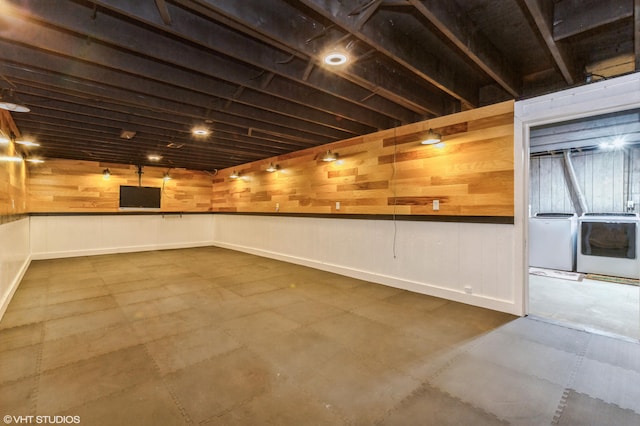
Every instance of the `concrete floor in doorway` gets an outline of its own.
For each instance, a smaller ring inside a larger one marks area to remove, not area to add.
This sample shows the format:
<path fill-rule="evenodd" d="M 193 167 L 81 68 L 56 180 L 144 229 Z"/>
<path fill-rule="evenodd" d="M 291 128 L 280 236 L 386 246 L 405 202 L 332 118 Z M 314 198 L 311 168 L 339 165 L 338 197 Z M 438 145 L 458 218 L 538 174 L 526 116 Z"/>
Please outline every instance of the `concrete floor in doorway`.
<path fill-rule="evenodd" d="M 171 425 L 194 424 L 233 425 L 546 425 L 639 425 L 640 417 L 640 344 L 426 296 L 291 264 L 214 247 L 200 248 L 40 261 L 33 261 L 0 324 L 0 415 L 5 416 L 78 416 L 81 425 Z"/>
<path fill-rule="evenodd" d="M 561 273 L 554 277 L 553 271 L 549 271 L 553 276 L 548 276 L 533 274 L 529 274 L 529 314 L 561 322 L 571 326 L 603 333 L 609 333 L 636 340 L 640 339 L 640 286 L 629 284 L 622 284 L 583 278 L 582 274 Z M 558 278 L 564 276 L 580 276 L 580 280 L 573 280 Z"/>

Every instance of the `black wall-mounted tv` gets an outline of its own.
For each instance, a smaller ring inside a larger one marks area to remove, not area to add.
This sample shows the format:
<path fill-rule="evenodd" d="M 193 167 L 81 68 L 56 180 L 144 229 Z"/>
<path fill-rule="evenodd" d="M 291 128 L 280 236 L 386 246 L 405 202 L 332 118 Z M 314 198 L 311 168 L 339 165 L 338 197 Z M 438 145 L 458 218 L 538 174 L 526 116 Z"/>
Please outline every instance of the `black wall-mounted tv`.
<path fill-rule="evenodd" d="M 119 204 L 120 208 L 154 208 L 159 209 L 161 206 L 161 188 L 157 187 L 150 187 L 128 186 L 120 185 L 120 193 Z"/>

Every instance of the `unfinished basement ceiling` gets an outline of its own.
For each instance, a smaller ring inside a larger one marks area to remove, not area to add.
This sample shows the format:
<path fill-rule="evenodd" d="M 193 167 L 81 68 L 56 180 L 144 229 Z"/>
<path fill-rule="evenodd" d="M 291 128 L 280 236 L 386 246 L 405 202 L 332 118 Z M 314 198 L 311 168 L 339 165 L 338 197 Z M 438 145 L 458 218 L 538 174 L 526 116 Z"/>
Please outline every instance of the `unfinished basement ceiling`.
<path fill-rule="evenodd" d="M 224 168 L 509 99 L 520 99 L 583 84 L 591 72 L 591 81 L 636 71 L 639 47 L 633 41 L 639 31 L 640 19 L 634 15 L 634 0 L 386 0 L 108 0 L 100 1 L 0 0 L 0 89 L 11 89 L 32 111 L 12 114 L 23 137 L 35 139 L 42 145 L 32 154 L 45 157 L 208 170 Z M 334 49 L 346 51 L 351 59 L 346 65 L 332 68 L 322 64 L 324 52 Z M 193 126 L 205 126 L 212 132 L 207 136 L 193 136 Z M 147 159 L 150 153 L 163 157 L 154 164 Z M 123 131 L 136 132 L 131 138 L 121 137 Z"/>

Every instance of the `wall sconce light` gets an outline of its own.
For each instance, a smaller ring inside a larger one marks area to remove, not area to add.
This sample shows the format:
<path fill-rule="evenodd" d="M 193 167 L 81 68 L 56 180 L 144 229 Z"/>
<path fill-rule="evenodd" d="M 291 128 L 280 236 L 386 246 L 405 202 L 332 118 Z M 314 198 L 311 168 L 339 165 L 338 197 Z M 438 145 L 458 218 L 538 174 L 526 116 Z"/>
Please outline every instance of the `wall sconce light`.
<path fill-rule="evenodd" d="M 240 177 L 238 176 L 240 176 L 238 172 L 234 170 L 230 176 L 228 176 L 232 179 L 236 179 Z"/>
<path fill-rule="evenodd" d="M 270 163 L 268 167 L 266 169 L 267 172 L 271 173 L 275 172 L 280 169 L 279 165 L 275 165 L 272 163 Z"/>
<path fill-rule="evenodd" d="M 327 162 L 337 161 L 339 153 L 332 153 L 331 150 L 328 150 L 323 156 L 322 154 L 321 160 Z"/>
<path fill-rule="evenodd" d="M 171 176 L 170 176 L 168 171 L 163 174 L 163 179 L 165 182 L 172 179 Z"/>
<path fill-rule="evenodd" d="M 441 141 L 442 137 L 440 133 L 435 132 L 433 129 L 429 129 L 428 133 L 425 139 L 421 141 L 421 144 L 426 145 L 433 145 L 441 143 Z"/>
<path fill-rule="evenodd" d="M 14 93 L 13 89 L 3 89 L 0 93 L 0 109 L 7 110 L 13 112 L 29 112 L 31 109 L 18 100 L 17 96 Z"/>
<path fill-rule="evenodd" d="M 104 169 L 102 175 L 103 173 L 103 179 L 105 180 L 109 180 L 111 175 L 110 169 L 109 168 L 105 168 L 107 169 Z"/>

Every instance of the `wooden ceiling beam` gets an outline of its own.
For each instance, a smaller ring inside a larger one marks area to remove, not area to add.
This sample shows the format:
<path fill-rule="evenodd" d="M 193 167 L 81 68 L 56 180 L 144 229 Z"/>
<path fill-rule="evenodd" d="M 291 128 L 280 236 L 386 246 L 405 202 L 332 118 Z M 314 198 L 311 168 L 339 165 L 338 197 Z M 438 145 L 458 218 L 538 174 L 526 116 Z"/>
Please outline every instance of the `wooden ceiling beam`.
<path fill-rule="evenodd" d="M 473 105 L 478 105 L 478 87 L 475 87 L 469 79 L 460 78 L 458 74 L 446 64 L 441 61 L 435 61 L 425 57 L 420 50 L 399 41 L 396 34 L 392 34 L 392 28 L 378 25 L 373 29 L 369 29 L 367 24 L 360 29 L 356 20 L 347 10 L 329 6 L 324 0 L 300 0 L 300 2 L 323 17 L 342 30 L 352 34 L 354 38 L 361 41 L 374 48 L 395 65 L 399 65 L 413 77 L 425 81 L 454 99 Z M 348 6 L 344 3 L 343 8 Z"/>
<path fill-rule="evenodd" d="M 411 4 L 451 42 L 464 54 L 501 86 L 504 90 L 516 98 L 520 95 L 521 83 L 517 81 L 516 74 L 496 47 L 480 33 L 474 30 L 474 25 L 460 13 L 457 6 L 449 0 L 410 0 Z"/>
<path fill-rule="evenodd" d="M 586 32 L 604 25 L 628 18 L 632 17 L 634 13 L 634 0 L 563 0 L 556 3 L 554 7 L 553 22 L 553 37 L 556 42 L 575 35 Z"/>
<path fill-rule="evenodd" d="M 572 85 L 576 83 L 575 72 L 575 67 L 572 60 L 564 50 L 563 47 L 556 42 L 553 36 L 553 2 L 542 0 L 524 0 L 527 9 L 535 23 L 538 31 L 545 43 L 557 67 L 568 85 Z"/>

